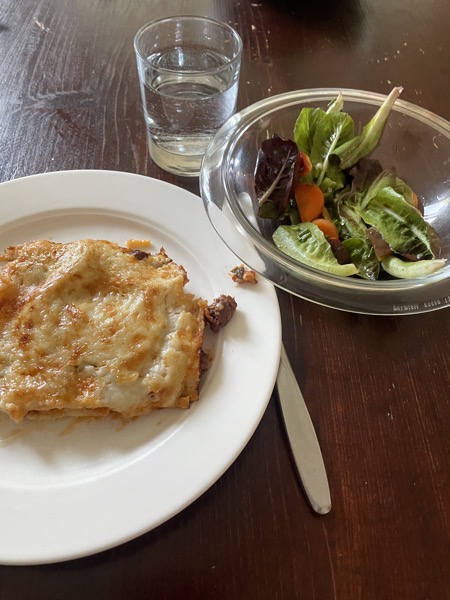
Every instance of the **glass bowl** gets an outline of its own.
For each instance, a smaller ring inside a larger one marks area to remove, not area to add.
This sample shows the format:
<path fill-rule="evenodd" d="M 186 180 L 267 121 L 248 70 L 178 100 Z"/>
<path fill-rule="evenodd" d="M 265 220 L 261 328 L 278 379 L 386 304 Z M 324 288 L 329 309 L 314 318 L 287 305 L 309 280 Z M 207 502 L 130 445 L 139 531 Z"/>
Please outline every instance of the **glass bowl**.
<path fill-rule="evenodd" d="M 425 219 L 438 231 L 442 246 L 442 255 L 447 261 L 443 269 L 424 278 L 369 281 L 356 277 L 344 277 L 330 274 L 302 264 L 279 251 L 255 214 L 254 172 L 258 150 L 262 141 L 276 133 L 285 138 L 293 138 L 293 128 L 299 112 L 305 106 L 325 108 L 341 92 L 344 98 L 344 110 L 353 117 L 356 131 L 370 119 L 385 99 L 382 94 L 346 89 L 325 89 L 321 88 L 289 92 L 263 100 L 234 115 L 219 131 L 213 139 L 203 160 L 200 178 L 200 190 L 209 219 L 219 235 L 239 260 L 283 290 L 325 306 L 358 313 L 388 315 L 420 313 L 450 307 L 450 125 L 448 121 L 422 108 L 401 100 L 396 101 L 378 147 L 370 156 L 379 159 L 384 168 L 395 167 L 398 175 L 409 184 L 423 204 Z"/>

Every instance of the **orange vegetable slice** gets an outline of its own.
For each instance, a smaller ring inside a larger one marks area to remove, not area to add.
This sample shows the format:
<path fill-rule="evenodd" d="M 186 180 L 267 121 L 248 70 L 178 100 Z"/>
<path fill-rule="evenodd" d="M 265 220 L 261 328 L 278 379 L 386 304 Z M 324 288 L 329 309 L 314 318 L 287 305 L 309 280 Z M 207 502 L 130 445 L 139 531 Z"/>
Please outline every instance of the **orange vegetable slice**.
<path fill-rule="evenodd" d="M 323 218 L 319 218 L 312 221 L 315 225 L 316 224 L 326 237 L 331 238 L 339 238 L 339 233 L 335 224 L 331 221 L 327 219 Z"/>
<path fill-rule="evenodd" d="M 312 164 L 310 159 L 308 155 L 300 150 L 300 154 L 302 158 L 303 164 L 303 165 L 300 171 L 300 177 L 306 176 L 307 175 L 311 172 L 312 168 Z"/>
<path fill-rule="evenodd" d="M 295 186 L 295 197 L 300 216 L 302 222 L 310 222 L 320 217 L 324 206 L 324 195 L 318 186 L 314 184 L 300 183 Z"/>

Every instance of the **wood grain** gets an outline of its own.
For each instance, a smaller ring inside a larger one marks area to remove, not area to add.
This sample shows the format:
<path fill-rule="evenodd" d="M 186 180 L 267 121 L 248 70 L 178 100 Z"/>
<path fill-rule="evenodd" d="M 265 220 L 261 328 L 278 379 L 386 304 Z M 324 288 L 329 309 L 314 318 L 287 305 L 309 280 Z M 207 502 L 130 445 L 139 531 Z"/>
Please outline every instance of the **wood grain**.
<path fill-rule="evenodd" d="M 0 600 L 97 599 L 178 599 L 433 600 L 449 599 L 448 550 L 449 518 L 450 310 L 399 318 L 353 315 L 324 308 L 279 291 L 285 344 L 318 432 L 330 480 L 333 508 L 327 517 L 316 517 L 307 506 L 295 475 L 275 394 L 251 442 L 220 480 L 181 514 L 136 540 L 97 555 L 61 564 L 29 567 L 0 567 Z M 198 193 L 198 183 L 171 176 L 157 168 L 148 157 L 132 43 L 135 31 L 148 20 L 176 13 L 209 15 L 233 24 L 242 35 L 245 47 L 238 107 L 284 91 L 312 87 L 362 88 L 384 93 L 397 83 L 406 87 L 402 97 L 450 119 L 448 2 L 344 0 L 306 3 L 284 0 L 173 0 L 169 2 L 128 0 L 65 1 L 57 0 L 0 0 L 0 182 L 46 171 L 87 168 L 120 170 L 156 177 Z"/>

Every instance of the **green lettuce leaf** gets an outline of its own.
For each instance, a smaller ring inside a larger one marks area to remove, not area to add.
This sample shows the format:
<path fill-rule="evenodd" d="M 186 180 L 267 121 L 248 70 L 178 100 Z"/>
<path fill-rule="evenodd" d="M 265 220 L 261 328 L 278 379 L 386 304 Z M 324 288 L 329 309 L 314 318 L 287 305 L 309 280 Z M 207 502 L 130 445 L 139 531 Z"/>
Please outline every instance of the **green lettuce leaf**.
<path fill-rule="evenodd" d="M 363 172 L 355 176 L 352 182 L 351 188 L 349 192 L 340 196 L 339 201 L 359 211 L 363 210 L 368 203 L 384 189 L 387 187 L 393 188 L 396 178 L 394 169 L 381 171 L 378 175 L 375 175 L 376 171 Z"/>
<path fill-rule="evenodd" d="M 320 270 L 337 275 L 348 276 L 357 274 L 358 270 L 354 264 L 339 264 L 333 252 L 322 231 L 314 223 L 299 223 L 301 224 L 286 226 L 279 226 L 273 234 L 273 240 L 278 249 L 286 254 L 302 263 Z"/>
<path fill-rule="evenodd" d="M 414 262 L 405 261 L 395 256 L 389 256 L 382 261 L 382 268 L 391 275 L 397 278 L 408 279 L 425 277 L 438 271 L 444 267 L 445 263 L 445 259 L 421 260 Z"/>
<path fill-rule="evenodd" d="M 337 167 L 330 164 L 320 184 L 320 188 L 324 194 L 325 200 L 331 202 L 335 199 L 336 193 L 344 189 L 347 183 L 347 178 L 346 174 Z"/>
<path fill-rule="evenodd" d="M 414 198 L 413 200 L 414 195 L 412 190 L 404 181 L 397 177 L 396 177 L 394 182 L 392 186 L 395 191 L 402 195 L 405 200 L 414 207 Z"/>
<path fill-rule="evenodd" d="M 294 128 L 294 140 L 300 150 L 310 156 L 317 124 L 325 117 L 326 113 L 323 109 L 306 107 L 301 110 L 297 118 Z"/>
<path fill-rule="evenodd" d="M 353 238 L 355 237 L 365 239 L 366 235 L 367 227 L 358 212 L 343 202 L 337 205 L 337 212 L 339 220 L 338 225 L 341 240 Z"/>
<path fill-rule="evenodd" d="M 317 124 L 315 131 L 310 155 L 310 159 L 313 165 L 318 169 L 317 178 L 317 185 L 321 185 L 329 166 L 330 156 L 334 154 L 335 150 L 339 145 L 353 137 L 354 133 L 354 126 L 352 118 L 347 114 L 343 112 L 333 112 L 325 115 Z"/>
<path fill-rule="evenodd" d="M 342 110 L 344 102 L 343 96 L 340 92 L 337 97 L 329 104 L 326 111 L 319 108 L 312 108 L 306 107 L 301 110 L 297 118 L 294 128 L 294 140 L 300 150 L 304 152 L 309 156 L 312 148 L 316 128 L 319 122 L 328 114 L 338 113 Z"/>
<path fill-rule="evenodd" d="M 389 115 L 396 100 L 401 93 L 403 88 L 399 87 L 395 87 L 377 111 L 373 117 L 364 127 L 361 134 L 347 141 L 338 147 L 335 152 L 342 162 L 340 164 L 342 169 L 347 169 L 353 166 L 363 157 L 371 153 L 376 147 L 378 143 L 388 119 Z"/>
<path fill-rule="evenodd" d="M 344 104 L 344 99 L 342 93 L 339 93 L 337 97 L 329 103 L 329 104 L 327 108 L 326 113 L 329 114 L 342 111 Z"/>
<path fill-rule="evenodd" d="M 338 208 L 339 221 L 338 226 L 340 237 L 344 246 L 348 251 L 352 261 L 358 269 L 358 275 L 366 279 L 375 280 L 379 277 L 380 266 L 373 246 L 367 236 L 367 226 L 357 212 L 345 204 L 340 204 Z"/>
<path fill-rule="evenodd" d="M 434 236 L 434 231 L 418 212 L 397 192 L 390 185 L 378 190 L 376 195 L 368 202 L 364 202 L 356 209 L 366 224 L 370 225 L 375 227 L 395 253 L 399 254 L 410 260 L 434 259 L 435 255 L 432 248 L 432 240 Z"/>
<path fill-rule="evenodd" d="M 373 246 L 366 238 L 355 237 L 346 239 L 342 243 L 349 253 L 350 256 L 353 263 L 358 269 L 358 275 L 366 279 L 374 281 L 378 279 L 380 268 L 380 264 L 376 256 Z"/>

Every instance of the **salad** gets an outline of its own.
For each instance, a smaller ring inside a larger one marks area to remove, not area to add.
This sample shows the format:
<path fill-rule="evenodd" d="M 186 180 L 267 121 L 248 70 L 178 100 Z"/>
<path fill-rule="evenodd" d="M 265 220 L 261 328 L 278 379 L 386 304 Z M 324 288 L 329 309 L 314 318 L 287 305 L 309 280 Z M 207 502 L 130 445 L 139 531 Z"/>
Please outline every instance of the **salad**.
<path fill-rule="evenodd" d="M 255 187 L 259 218 L 271 219 L 277 225 L 272 237 L 275 244 L 282 252 L 307 265 L 336 275 L 361 277 L 372 281 L 382 278 L 409 278 L 424 277 L 444 267 L 445 260 L 440 258 L 440 244 L 436 230 L 423 218 L 417 195 L 397 174 L 394 168 L 385 169 L 379 161 L 368 157 L 377 146 L 392 108 L 403 88 L 395 87 L 366 126 L 356 136 L 353 118 L 343 110 L 344 102 L 341 93 L 326 109 L 306 107 L 301 110 L 295 123 L 292 139 L 284 139 L 276 134 L 261 143 L 255 169 Z"/>

